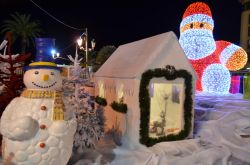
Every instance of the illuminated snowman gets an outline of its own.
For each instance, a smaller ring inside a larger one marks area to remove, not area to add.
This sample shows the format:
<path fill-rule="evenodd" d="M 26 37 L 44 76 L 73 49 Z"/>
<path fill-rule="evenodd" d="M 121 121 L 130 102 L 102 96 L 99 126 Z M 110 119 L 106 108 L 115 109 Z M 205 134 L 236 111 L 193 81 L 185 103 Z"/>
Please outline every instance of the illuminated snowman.
<path fill-rule="evenodd" d="M 73 137 L 76 130 L 76 120 L 73 113 L 67 112 L 63 103 L 60 89 L 62 86 L 62 79 L 60 74 L 60 70 L 55 63 L 49 62 L 33 62 L 28 66 L 24 76 L 24 82 L 26 89 L 22 92 L 21 96 L 12 100 L 3 113 L 1 120 L 1 132 L 3 136 L 3 154 L 4 164 L 33 165 L 66 165 L 72 153 Z"/>
<path fill-rule="evenodd" d="M 188 6 L 183 16 L 182 21 L 180 25 L 180 37 L 179 41 L 187 57 L 190 61 L 194 68 L 198 76 L 198 79 L 196 83 L 196 89 L 200 91 L 210 92 L 215 93 L 228 93 L 230 86 L 230 71 L 235 71 L 243 68 L 247 61 L 247 55 L 245 51 L 240 47 L 236 45 L 226 41 L 215 41 L 213 35 L 214 21 L 209 6 L 202 2 L 197 2 Z"/>

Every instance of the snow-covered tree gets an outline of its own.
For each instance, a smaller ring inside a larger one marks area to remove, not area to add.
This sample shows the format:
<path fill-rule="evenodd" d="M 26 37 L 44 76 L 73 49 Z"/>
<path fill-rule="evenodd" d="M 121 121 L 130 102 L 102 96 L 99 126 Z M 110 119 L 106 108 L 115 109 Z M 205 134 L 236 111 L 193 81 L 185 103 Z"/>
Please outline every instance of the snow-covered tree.
<path fill-rule="evenodd" d="M 30 56 L 30 54 L 11 54 L 10 49 L 10 45 L 11 44 L 7 45 L 11 39 L 10 34 L 9 35 L 8 40 L 9 41 L 5 40 L 0 44 L 0 50 L 4 49 L 3 50 L 3 54 L 0 53 L 0 97 L 1 101 L 0 108 L 0 113 L 4 110 L 8 103 L 14 98 L 20 95 L 20 93 L 24 86 L 23 81 L 23 73 L 22 69 L 24 65 L 24 63 Z M 6 55 L 6 50 L 8 46 L 8 50 Z"/>
<path fill-rule="evenodd" d="M 103 135 L 104 129 L 104 122 L 103 118 L 102 109 L 99 108 L 95 109 L 95 98 L 90 93 L 86 91 L 86 84 L 90 84 L 89 83 L 88 69 L 80 67 L 80 63 L 82 59 L 78 59 L 78 53 L 76 52 L 75 58 L 68 56 L 69 59 L 73 62 L 73 66 L 70 72 L 70 76 L 68 80 L 64 80 L 64 88 L 63 88 L 65 99 L 65 105 L 69 107 L 75 113 L 77 120 L 78 125 L 77 126 L 77 130 L 75 135 L 74 146 L 74 151 L 79 153 L 83 152 L 84 148 L 95 148 L 96 141 L 100 139 Z"/>

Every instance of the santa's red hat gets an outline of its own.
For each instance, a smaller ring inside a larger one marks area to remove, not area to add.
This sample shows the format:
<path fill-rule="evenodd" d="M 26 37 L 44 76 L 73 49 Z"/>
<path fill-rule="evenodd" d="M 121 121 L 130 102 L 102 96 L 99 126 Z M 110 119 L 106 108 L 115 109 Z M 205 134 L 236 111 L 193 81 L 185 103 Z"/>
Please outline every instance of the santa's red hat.
<path fill-rule="evenodd" d="M 202 2 L 195 2 L 197 3 L 192 3 L 192 4 L 188 6 L 183 15 L 182 21 L 180 27 L 181 30 L 183 27 L 193 23 L 194 24 L 198 23 L 202 23 L 207 25 L 207 27 L 209 26 L 210 28 L 206 28 L 212 30 L 214 26 L 214 22 L 212 18 L 212 14 L 210 9 L 208 5 Z"/>

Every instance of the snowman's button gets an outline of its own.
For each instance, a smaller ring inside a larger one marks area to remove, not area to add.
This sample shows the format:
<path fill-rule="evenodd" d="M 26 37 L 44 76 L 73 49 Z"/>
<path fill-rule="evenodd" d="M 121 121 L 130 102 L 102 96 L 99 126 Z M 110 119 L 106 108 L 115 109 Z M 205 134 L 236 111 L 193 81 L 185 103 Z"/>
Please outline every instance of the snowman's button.
<path fill-rule="evenodd" d="M 46 106 L 42 105 L 41 108 L 41 110 L 45 111 L 47 109 Z"/>
<path fill-rule="evenodd" d="M 40 129 L 46 129 L 46 125 L 42 124 L 40 125 Z"/>
<path fill-rule="evenodd" d="M 46 146 L 45 143 L 41 143 L 39 144 L 40 148 L 44 148 Z"/>

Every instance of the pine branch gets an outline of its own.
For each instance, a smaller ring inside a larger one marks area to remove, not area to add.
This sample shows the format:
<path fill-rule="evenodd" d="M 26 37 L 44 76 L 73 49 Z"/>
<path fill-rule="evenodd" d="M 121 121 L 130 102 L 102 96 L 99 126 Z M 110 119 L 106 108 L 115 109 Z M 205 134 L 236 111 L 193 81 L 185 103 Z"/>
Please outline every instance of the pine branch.
<path fill-rule="evenodd" d="M 11 61 L 11 59 L 7 58 L 7 59 L 0 57 L 0 62 L 10 63 Z"/>
<path fill-rule="evenodd" d="M 29 54 L 25 54 L 19 55 L 15 60 L 14 58 L 13 63 L 18 63 L 26 61 L 29 57 L 30 59 L 31 53 L 27 53 Z"/>
<path fill-rule="evenodd" d="M 12 75 L 9 73 L 7 73 L 0 70 L 0 74 L 5 75 Z"/>
<path fill-rule="evenodd" d="M 22 69 L 24 67 L 21 65 L 19 66 L 12 66 L 12 69 L 15 71 L 17 69 Z M 7 68 L 10 72 L 11 68 L 11 67 L 6 67 L 6 70 Z"/>

